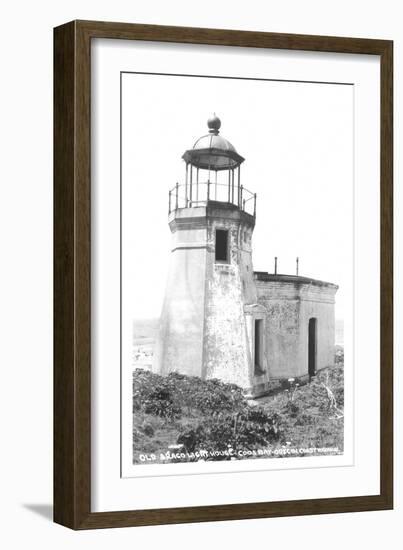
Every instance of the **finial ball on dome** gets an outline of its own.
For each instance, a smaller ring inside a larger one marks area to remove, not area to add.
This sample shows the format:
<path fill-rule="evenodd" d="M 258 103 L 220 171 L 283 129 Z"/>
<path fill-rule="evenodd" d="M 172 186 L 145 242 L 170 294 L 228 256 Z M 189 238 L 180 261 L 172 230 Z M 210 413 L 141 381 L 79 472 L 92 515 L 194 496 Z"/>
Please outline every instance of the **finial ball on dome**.
<path fill-rule="evenodd" d="M 208 119 L 207 124 L 210 132 L 213 133 L 218 133 L 219 130 L 221 126 L 221 120 L 217 117 L 215 113 L 214 114 L 214 115 Z"/>

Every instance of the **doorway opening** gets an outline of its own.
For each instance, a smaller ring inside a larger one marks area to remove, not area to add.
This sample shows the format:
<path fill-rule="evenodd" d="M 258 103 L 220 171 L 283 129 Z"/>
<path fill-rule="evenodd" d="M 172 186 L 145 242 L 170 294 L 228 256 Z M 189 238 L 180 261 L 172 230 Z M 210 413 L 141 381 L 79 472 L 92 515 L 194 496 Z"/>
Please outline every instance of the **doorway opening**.
<path fill-rule="evenodd" d="M 317 368 L 317 318 L 309 318 L 308 339 L 308 370 L 309 378 L 315 376 Z"/>
<path fill-rule="evenodd" d="M 254 324 L 254 369 L 255 375 L 259 375 L 264 372 L 263 363 L 263 319 L 255 319 Z"/>

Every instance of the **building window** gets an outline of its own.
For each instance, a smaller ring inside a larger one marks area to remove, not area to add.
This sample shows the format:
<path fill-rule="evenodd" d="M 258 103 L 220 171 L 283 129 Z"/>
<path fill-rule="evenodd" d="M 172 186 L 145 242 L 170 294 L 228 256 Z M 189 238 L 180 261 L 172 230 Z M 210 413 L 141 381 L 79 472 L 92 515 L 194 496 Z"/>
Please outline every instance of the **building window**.
<path fill-rule="evenodd" d="M 228 262 L 229 253 L 228 248 L 228 231 L 226 230 L 216 229 L 215 248 L 215 262 Z"/>
<path fill-rule="evenodd" d="M 263 319 L 255 319 L 254 324 L 254 367 L 255 375 L 259 375 L 264 372 L 263 363 Z"/>

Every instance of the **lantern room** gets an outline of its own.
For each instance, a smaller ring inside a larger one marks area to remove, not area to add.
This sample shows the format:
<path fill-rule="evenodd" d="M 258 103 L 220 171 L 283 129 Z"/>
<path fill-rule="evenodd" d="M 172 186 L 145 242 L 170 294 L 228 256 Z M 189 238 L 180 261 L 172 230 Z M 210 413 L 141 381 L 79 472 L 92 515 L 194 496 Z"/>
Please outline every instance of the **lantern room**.
<path fill-rule="evenodd" d="M 215 114 L 207 120 L 208 133 L 197 139 L 192 148 L 186 151 L 182 157 L 186 164 L 185 182 L 181 184 L 177 183 L 175 187 L 169 191 L 169 213 L 180 208 L 189 208 L 206 205 L 211 202 L 229 203 L 254 216 L 256 212 L 256 195 L 241 185 L 241 165 L 245 160 L 230 142 L 220 134 L 221 121 Z"/>

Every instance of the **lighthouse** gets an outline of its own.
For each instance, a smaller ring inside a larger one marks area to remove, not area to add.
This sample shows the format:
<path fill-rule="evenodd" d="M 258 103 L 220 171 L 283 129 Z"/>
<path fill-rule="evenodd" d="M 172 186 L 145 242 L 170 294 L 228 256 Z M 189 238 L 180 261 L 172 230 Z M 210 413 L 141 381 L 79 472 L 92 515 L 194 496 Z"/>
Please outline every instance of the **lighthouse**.
<path fill-rule="evenodd" d="M 252 236 L 256 220 L 256 194 L 241 184 L 241 165 L 245 160 L 230 142 L 220 134 L 221 121 L 215 114 L 207 122 L 208 132 L 197 140 L 182 156 L 185 163 L 184 181 L 175 185 L 168 193 L 168 222 L 172 237 L 170 264 L 154 357 L 153 371 L 163 375 L 177 372 L 206 379 L 217 378 L 250 390 L 258 382 L 264 384 L 268 379 L 265 348 L 265 310 L 258 302 L 252 262 Z"/>
<path fill-rule="evenodd" d="M 276 258 L 274 273 L 253 270 L 252 255 L 252 237 L 256 221 L 256 195 L 241 183 L 241 166 L 245 160 L 230 142 L 220 134 L 221 120 L 215 115 L 207 121 L 208 133 L 197 139 L 192 148 L 184 152 L 182 157 L 185 162 L 184 183 L 177 183 L 168 193 L 168 222 L 172 237 L 169 272 L 154 353 L 153 371 L 162 375 L 176 372 L 205 379 L 216 378 L 242 387 L 247 395 L 255 397 L 267 393 L 272 383 L 287 382 L 290 378 L 302 382 L 311 380 L 320 370 L 334 365 L 335 341 L 335 296 L 338 288 L 336 284 L 299 275 L 299 258 L 296 275 L 279 273 Z"/>

